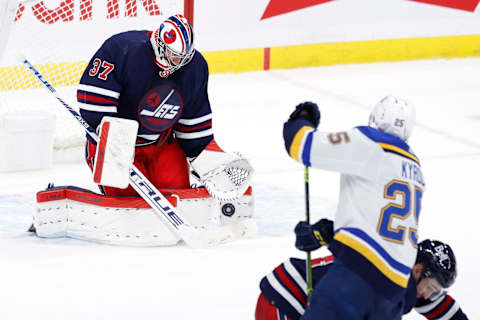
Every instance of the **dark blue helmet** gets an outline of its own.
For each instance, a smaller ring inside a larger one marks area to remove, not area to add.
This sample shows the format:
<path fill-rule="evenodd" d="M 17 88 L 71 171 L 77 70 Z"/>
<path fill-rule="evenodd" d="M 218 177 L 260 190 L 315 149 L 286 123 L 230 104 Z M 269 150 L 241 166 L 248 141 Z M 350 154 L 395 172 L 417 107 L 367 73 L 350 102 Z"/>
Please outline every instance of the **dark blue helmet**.
<path fill-rule="evenodd" d="M 445 288 L 450 287 L 455 281 L 457 274 L 456 258 L 450 246 L 440 241 L 427 239 L 418 244 L 417 263 L 421 263 L 424 267 L 424 277 L 433 277 Z"/>

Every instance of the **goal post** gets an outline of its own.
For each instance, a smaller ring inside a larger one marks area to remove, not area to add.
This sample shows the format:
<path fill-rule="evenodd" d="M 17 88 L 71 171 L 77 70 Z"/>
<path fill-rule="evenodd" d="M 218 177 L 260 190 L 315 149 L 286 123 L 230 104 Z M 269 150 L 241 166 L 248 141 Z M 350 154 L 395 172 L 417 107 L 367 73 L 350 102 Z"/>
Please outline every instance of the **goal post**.
<path fill-rule="evenodd" d="M 76 86 L 90 58 L 106 39 L 113 34 L 129 30 L 154 30 L 163 19 L 173 14 L 184 13 L 193 22 L 193 0 L 106 0 L 102 1 L 86 0 L 3 0 L 0 5 L 0 25 L 2 32 L 0 39 L 0 116 L 6 113 L 30 111 L 47 111 L 56 114 L 56 128 L 54 134 L 54 152 L 56 160 L 63 161 L 82 158 L 85 139 L 83 130 L 62 110 L 58 110 L 55 102 L 36 79 L 18 62 L 17 55 L 23 55 L 29 58 L 35 66 L 57 89 L 72 106 L 76 106 Z"/>

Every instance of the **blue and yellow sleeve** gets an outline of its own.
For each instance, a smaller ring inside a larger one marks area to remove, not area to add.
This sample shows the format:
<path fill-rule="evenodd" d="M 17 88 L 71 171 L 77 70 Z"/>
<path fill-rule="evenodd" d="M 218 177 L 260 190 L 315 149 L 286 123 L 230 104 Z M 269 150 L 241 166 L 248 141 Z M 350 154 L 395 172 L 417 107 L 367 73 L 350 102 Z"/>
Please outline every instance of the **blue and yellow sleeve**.
<path fill-rule="evenodd" d="M 311 166 L 310 159 L 310 153 L 313 136 L 315 129 L 310 122 L 303 118 L 298 118 L 300 119 L 290 120 L 284 123 L 283 134 L 285 146 L 287 152 L 291 157 L 300 162 L 308 166 Z"/>

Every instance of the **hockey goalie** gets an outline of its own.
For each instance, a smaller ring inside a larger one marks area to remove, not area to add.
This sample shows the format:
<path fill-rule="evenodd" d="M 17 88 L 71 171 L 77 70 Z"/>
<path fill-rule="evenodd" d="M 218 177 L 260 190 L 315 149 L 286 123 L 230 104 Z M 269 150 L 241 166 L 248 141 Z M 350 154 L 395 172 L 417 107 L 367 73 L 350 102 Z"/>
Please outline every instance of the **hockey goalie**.
<path fill-rule="evenodd" d="M 248 161 L 238 154 L 224 152 L 215 142 L 212 129 L 212 115 L 207 92 L 208 66 L 201 53 L 194 49 L 192 27 L 182 15 L 176 15 L 165 19 L 155 31 L 128 31 L 113 36 L 106 40 L 91 59 L 81 78 L 77 93 L 81 117 L 98 135 L 87 135 L 86 160 L 93 173 L 93 180 L 100 187 L 101 194 L 74 187 L 50 187 L 37 194 L 37 208 L 32 229 L 40 237 L 69 237 L 119 245 L 158 246 L 177 244 L 182 238 L 175 231 L 176 223 L 183 219 L 188 220 L 190 229 L 223 233 L 216 242 L 220 243 L 248 236 L 257 230 L 252 217 L 254 206 L 251 183 L 253 170 Z M 173 207 L 175 214 L 166 214 L 172 223 L 165 223 L 144 199 L 153 196 L 154 192 L 144 188 L 139 192 L 131 186 L 132 164 L 162 193 L 167 202 L 162 208 Z"/>

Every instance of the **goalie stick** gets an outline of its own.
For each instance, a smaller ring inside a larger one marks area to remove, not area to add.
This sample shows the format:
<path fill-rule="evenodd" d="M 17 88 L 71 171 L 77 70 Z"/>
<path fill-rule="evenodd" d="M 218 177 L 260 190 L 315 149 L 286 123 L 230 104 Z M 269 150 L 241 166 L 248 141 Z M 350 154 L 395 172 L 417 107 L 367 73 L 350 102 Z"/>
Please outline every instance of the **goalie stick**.
<path fill-rule="evenodd" d="M 200 230 L 195 228 L 185 220 L 182 216 L 178 214 L 170 203 L 146 177 L 132 164 L 129 179 L 132 186 L 139 194 L 153 209 L 158 215 L 170 228 L 177 235 L 188 245 L 195 248 L 211 246 L 226 242 L 235 239 L 235 230 L 230 226 L 213 226 L 208 229 L 204 229 Z M 85 121 L 81 115 L 66 102 L 62 99 L 55 89 L 31 63 L 24 57 L 19 57 L 25 66 L 55 97 L 76 119 L 83 127 L 91 138 L 98 142 L 98 136 L 94 129 Z"/>

